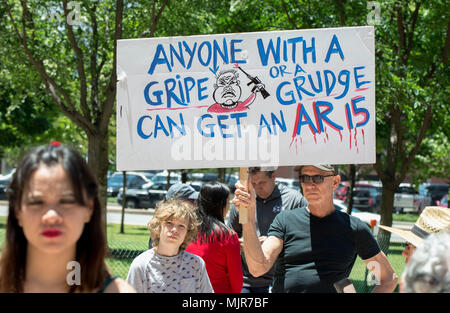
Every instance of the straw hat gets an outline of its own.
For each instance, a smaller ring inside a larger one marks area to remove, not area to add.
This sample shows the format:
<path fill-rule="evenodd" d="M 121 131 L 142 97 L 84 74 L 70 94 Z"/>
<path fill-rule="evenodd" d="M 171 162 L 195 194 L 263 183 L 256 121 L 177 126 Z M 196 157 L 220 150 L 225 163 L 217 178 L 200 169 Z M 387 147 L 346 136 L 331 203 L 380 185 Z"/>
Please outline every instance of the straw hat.
<path fill-rule="evenodd" d="M 398 235 L 415 246 L 417 247 L 426 237 L 432 233 L 438 233 L 444 230 L 450 230 L 450 209 L 448 208 L 435 206 L 431 206 L 425 208 L 420 215 L 417 221 L 413 226 L 411 230 L 406 230 L 379 225 L 379 227 L 390 232 Z"/>

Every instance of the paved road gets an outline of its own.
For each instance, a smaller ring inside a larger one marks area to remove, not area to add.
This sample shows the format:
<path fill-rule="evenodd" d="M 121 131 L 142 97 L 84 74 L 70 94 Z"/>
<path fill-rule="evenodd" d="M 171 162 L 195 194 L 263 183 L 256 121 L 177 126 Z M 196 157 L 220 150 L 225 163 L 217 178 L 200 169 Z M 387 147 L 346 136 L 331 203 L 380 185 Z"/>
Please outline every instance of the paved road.
<path fill-rule="evenodd" d="M 124 219 L 125 224 L 132 225 L 137 225 L 146 226 L 152 217 L 153 217 L 154 209 L 125 209 L 126 213 Z M 114 204 L 108 203 L 107 223 L 121 223 L 121 206 Z M 406 229 L 411 229 L 413 224 L 409 222 L 394 222 L 392 227 L 396 227 Z M 0 216 L 6 216 L 8 211 L 7 205 L 7 201 L 0 201 Z M 391 242 L 405 242 L 404 239 L 392 233 L 391 238 Z"/>
<path fill-rule="evenodd" d="M 148 221 L 152 218 L 154 210 L 152 209 L 126 209 L 125 220 L 125 224 L 136 225 L 147 225 Z M 121 223 L 121 206 L 113 204 L 108 204 L 107 223 Z M 8 209 L 7 205 L 8 205 L 6 201 L 0 201 L 0 216 L 8 216 Z"/>

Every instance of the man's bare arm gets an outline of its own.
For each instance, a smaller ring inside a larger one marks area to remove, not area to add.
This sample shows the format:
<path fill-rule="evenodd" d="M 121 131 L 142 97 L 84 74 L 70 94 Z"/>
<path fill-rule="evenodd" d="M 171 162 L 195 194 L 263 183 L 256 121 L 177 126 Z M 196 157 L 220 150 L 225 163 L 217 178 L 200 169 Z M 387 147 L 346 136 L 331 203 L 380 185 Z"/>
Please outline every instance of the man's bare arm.
<path fill-rule="evenodd" d="M 271 236 L 264 240 L 263 246 L 260 242 L 261 239 L 257 237 L 255 222 L 255 216 L 256 202 L 252 187 L 249 183 L 249 190 L 238 183 L 236 186 L 235 197 L 232 201 L 237 209 L 241 206 L 246 206 L 248 210 L 248 222 L 243 225 L 243 233 L 244 251 L 248 267 L 251 274 L 256 277 L 260 276 L 267 272 L 271 269 L 283 247 L 283 241 L 275 236 Z"/>
<path fill-rule="evenodd" d="M 396 287 L 398 281 L 398 277 L 393 269 L 386 256 L 381 250 L 378 254 L 371 258 L 364 260 L 370 272 L 375 275 L 377 282 L 376 286 L 372 292 L 375 293 L 389 293 L 393 292 Z"/>

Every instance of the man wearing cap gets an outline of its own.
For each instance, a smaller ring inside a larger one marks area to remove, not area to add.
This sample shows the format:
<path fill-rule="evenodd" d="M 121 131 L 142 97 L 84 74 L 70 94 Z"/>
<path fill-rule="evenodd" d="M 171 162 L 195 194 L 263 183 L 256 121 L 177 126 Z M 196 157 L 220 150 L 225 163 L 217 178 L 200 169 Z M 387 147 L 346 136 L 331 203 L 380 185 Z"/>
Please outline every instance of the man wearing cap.
<path fill-rule="evenodd" d="M 401 255 L 405 258 L 405 262 L 407 265 L 417 246 L 421 244 L 423 240 L 433 233 L 438 233 L 444 231 L 450 231 L 450 209 L 448 208 L 434 206 L 432 207 L 427 207 L 424 209 L 411 229 L 407 230 L 380 225 L 379 227 L 390 232 L 400 236 L 401 237 L 406 240 L 405 247 Z"/>
<path fill-rule="evenodd" d="M 186 184 L 181 183 L 177 183 L 173 185 L 168 189 L 164 200 L 168 200 L 172 198 L 177 198 L 185 201 L 190 203 L 195 206 L 196 206 L 196 201 L 198 197 L 199 193 L 191 186 Z M 148 246 L 150 250 L 152 247 L 152 240 L 150 237 Z"/>
<path fill-rule="evenodd" d="M 256 203 L 255 228 L 260 242 L 262 243 L 267 237 L 268 230 L 276 215 L 285 210 L 289 210 L 308 205 L 305 199 L 300 193 L 281 184 L 277 184 L 275 180 L 276 176 L 274 167 L 249 167 L 249 180 L 256 194 Z M 255 277 L 249 272 L 243 251 L 241 251 L 241 260 L 243 271 L 244 281 L 242 293 L 267 293 L 272 282 L 273 278 L 273 268 L 259 277 Z M 234 229 L 240 238 L 242 248 L 242 226 L 239 222 L 239 211 L 232 207 L 228 219 L 228 225 Z"/>
<path fill-rule="evenodd" d="M 337 292 L 333 284 L 348 277 L 358 254 L 367 263 L 369 270 L 377 277 L 377 285 L 372 292 L 392 292 L 396 287 L 398 278 L 385 255 L 380 249 L 375 239 L 366 224 L 357 218 L 335 209 L 333 203 L 333 193 L 340 183 L 340 177 L 335 166 L 329 165 L 308 165 L 294 168 L 298 173 L 304 196 L 308 202 L 307 206 L 282 212 L 276 216 L 268 232 L 268 237 L 261 246 L 259 242 L 254 225 L 255 199 L 252 186 L 247 187 L 238 184 L 233 201 L 236 207 L 244 206 L 248 208 L 248 223 L 243 225 L 244 243 L 244 250 L 248 266 L 252 275 L 257 276 L 264 275 L 275 263 L 275 271 L 273 283 L 273 292 Z"/>

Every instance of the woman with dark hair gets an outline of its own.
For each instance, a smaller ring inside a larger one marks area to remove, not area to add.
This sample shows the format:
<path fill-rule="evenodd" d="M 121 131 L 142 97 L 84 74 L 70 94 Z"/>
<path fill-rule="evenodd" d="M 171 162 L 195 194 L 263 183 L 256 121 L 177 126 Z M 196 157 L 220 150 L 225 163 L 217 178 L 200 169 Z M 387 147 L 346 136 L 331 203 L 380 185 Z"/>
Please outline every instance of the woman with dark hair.
<path fill-rule="evenodd" d="M 225 225 L 224 219 L 229 208 L 229 203 L 230 189 L 225 185 L 217 183 L 215 184 L 206 184 L 202 186 L 197 200 L 198 208 L 198 213 L 201 221 L 201 225 L 194 242 L 189 245 L 185 250 L 201 257 L 205 261 L 206 269 L 215 293 L 240 293 L 243 285 L 243 275 L 241 262 L 239 238 L 233 230 Z"/>
<path fill-rule="evenodd" d="M 98 192 L 98 184 L 83 158 L 73 149 L 54 143 L 32 149 L 21 161 L 16 170 L 9 188 L 9 212 L 7 222 L 5 243 L 0 261 L 0 292 L 135 292 L 132 288 L 121 279 L 111 275 L 104 261 L 106 250 L 106 242 Z"/>

